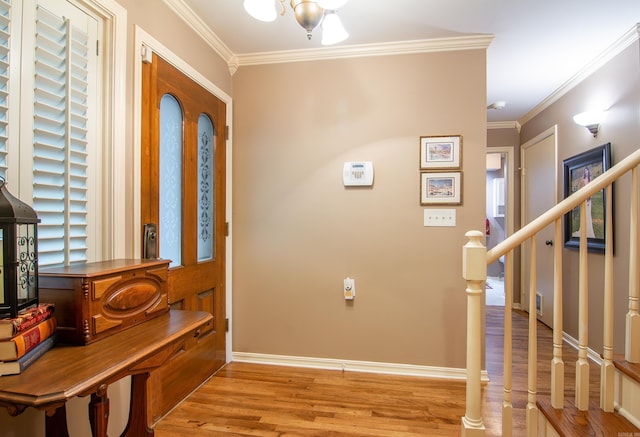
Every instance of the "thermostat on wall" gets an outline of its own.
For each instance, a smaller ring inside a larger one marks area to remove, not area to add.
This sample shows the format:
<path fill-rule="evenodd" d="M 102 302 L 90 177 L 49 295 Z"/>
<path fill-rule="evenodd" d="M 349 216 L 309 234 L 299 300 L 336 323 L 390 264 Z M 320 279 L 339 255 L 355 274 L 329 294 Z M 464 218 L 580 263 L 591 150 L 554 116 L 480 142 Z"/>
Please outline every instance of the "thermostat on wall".
<path fill-rule="evenodd" d="M 374 175 L 373 165 L 371 161 L 365 161 L 363 162 L 345 162 L 343 169 L 343 180 L 344 186 L 372 186 Z"/>

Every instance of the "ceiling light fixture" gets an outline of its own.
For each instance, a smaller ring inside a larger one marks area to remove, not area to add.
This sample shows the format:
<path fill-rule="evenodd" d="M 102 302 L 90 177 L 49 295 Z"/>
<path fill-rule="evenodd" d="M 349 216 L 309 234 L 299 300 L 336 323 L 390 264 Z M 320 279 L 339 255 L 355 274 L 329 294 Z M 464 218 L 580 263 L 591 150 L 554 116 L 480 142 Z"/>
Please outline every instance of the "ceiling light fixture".
<path fill-rule="evenodd" d="M 487 109 L 491 109 L 500 110 L 504 109 L 506 106 L 506 101 L 497 101 L 487 106 Z"/>
<path fill-rule="evenodd" d="M 343 6 L 349 0 L 290 0 L 290 4 L 297 22 L 306 30 L 308 39 L 311 39 L 313 30 L 322 22 L 322 31 L 323 33 L 321 41 L 323 45 L 332 45 L 343 41 L 349 36 L 336 12 L 336 10 Z M 279 1 L 281 9 L 280 15 L 284 15 L 286 11 L 285 0 L 244 0 L 243 6 L 247 13 L 257 20 L 269 22 L 276 20 L 278 12 L 275 6 Z"/>
<path fill-rule="evenodd" d="M 579 125 L 587 128 L 591 133 L 596 138 L 598 133 L 600 124 L 606 115 L 606 111 L 599 110 L 597 111 L 588 111 L 577 114 L 573 117 L 574 122 Z"/>

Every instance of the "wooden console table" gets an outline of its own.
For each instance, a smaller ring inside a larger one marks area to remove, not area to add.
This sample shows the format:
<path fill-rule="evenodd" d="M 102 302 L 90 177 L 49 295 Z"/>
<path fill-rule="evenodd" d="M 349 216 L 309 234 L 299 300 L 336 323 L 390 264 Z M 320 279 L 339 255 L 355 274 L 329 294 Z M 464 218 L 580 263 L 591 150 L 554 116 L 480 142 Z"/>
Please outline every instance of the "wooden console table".
<path fill-rule="evenodd" d="M 154 436 L 153 429 L 149 428 L 147 417 L 147 396 L 146 383 L 150 372 L 164 363 L 172 356 L 185 348 L 185 344 L 190 338 L 199 336 L 212 321 L 212 315 L 207 312 L 172 310 L 165 314 L 86 346 L 75 346 L 59 345 L 49 351 L 21 374 L 0 377 L 0 406 L 6 407 L 11 416 L 18 415 L 28 407 L 34 407 L 46 411 L 46 437 L 68 436 L 65 402 L 76 396 L 90 396 L 89 417 L 94 437 L 106 437 L 110 402 L 107 396 L 107 386 L 126 376 L 132 376 L 130 413 L 128 423 L 122 436 Z"/>

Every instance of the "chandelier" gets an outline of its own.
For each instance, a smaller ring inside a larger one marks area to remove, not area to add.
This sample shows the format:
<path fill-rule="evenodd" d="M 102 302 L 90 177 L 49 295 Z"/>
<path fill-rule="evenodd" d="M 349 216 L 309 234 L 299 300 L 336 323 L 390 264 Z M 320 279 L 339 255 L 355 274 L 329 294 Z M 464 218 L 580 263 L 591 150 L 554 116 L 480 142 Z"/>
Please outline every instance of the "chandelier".
<path fill-rule="evenodd" d="M 311 39 L 313 30 L 322 22 L 322 45 L 332 45 L 343 41 L 349 36 L 336 12 L 341 7 L 348 1 L 346 0 L 290 0 L 290 5 L 297 21 L 306 31 L 308 39 Z M 281 10 L 280 15 L 284 15 L 286 10 L 285 4 L 285 0 L 244 0 L 244 9 L 254 18 L 261 21 L 270 22 L 276 19 L 278 14 L 276 5 L 279 1 Z"/>

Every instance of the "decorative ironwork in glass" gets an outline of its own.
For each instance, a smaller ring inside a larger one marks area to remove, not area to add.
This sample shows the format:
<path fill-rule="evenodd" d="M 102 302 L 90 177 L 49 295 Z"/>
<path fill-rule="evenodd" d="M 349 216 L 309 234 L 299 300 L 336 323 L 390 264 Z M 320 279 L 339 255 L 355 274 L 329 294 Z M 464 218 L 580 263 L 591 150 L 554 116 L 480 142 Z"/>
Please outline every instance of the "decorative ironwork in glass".
<path fill-rule="evenodd" d="M 17 291 L 18 305 L 21 305 L 32 300 L 36 296 L 37 282 L 37 263 L 35 225 L 31 224 L 17 224 L 16 246 L 17 262 L 18 262 L 17 271 Z"/>
<path fill-rule="evenodd" d="M 213 140 L 214 132 L 214 127 L 209 117 L 204 114 L 200 114 L 198 121 L 198 236 L 197 245 L 198 261 L 210 259 L 214 257 L 215 229 L 214 174 L 215 170 L 214 153 L 214 144 Z"/>
<path fill-rule="evenodd" d="M 160 159 L 159 188 L 160 192 L 159 213 L 159 254 L 161 258 L 171 260 L 170 267 L 181 265 L 182 231 L 182 135 L 183 118 L 182 109 L 179 103 L 173 96 L 167 94 L 162 97 L 160 105 Z"/>

